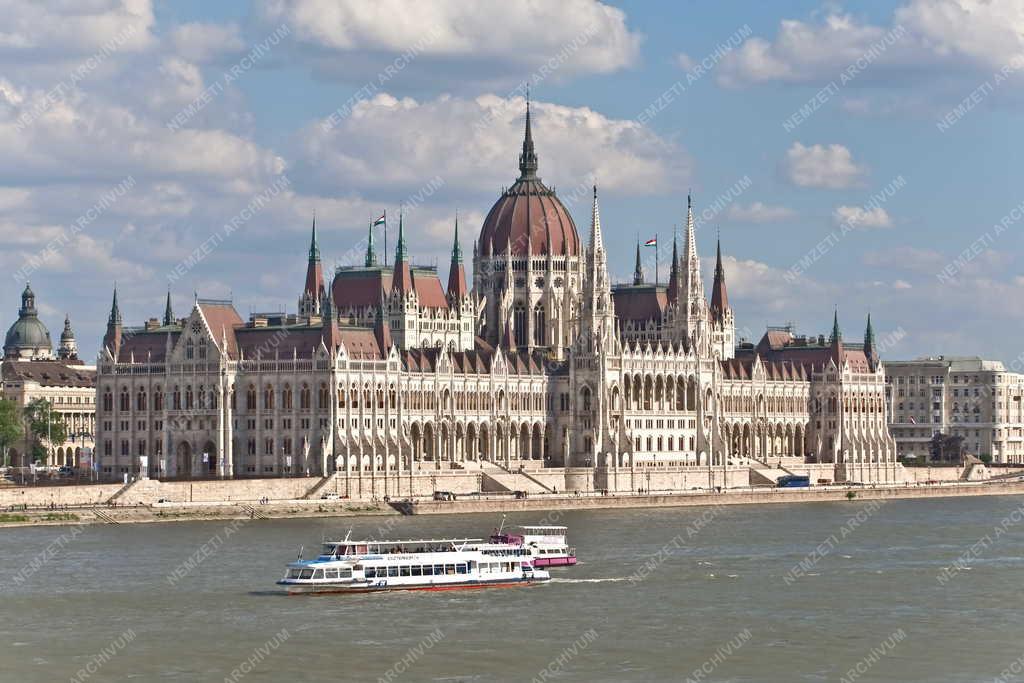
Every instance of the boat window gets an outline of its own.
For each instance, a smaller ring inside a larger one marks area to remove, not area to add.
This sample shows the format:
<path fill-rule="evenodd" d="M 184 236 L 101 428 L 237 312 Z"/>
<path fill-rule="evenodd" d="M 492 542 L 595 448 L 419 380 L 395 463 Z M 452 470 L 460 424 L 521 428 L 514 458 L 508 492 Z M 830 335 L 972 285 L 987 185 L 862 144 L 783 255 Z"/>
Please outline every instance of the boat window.
<path fill-rule="evenodd" d="M 331 544 L 323 544 L 321 555 L 330 555 L 334 553 L 334 546 Z"/>
<path fill-rule="evenodd" d="M 326 569 L 324 575 L 325 578 L 330 579 L 334 579 L 338 578 L 338 569 Z"/>
<path fill-rule="evenodd" d="M 324 570 L 322 569 L 317 569 L 314 571 L 313 578 L 316 579 L 323 579 L 324 577 Z"/>
<path fill-rule="evenodd" d="M 423 567 L 419 565 L 413 565 L 411 568 L 411 576 L 421 576 L 423 572 Z"/>
<path fill-rule="evenodd" d="M 434 569 L 434 575 L 444 575 L 444 565 L 433 565 Z"/>
<path fill-rule="evenodd" d="M 466 574 L 467 572 L 467 568 L 465 564 L 456 564 L 456 570 L 458 574 Z"/>
<path fill-rule="evenodd" d="M 388 566 L 388 577 L 395 577 L 399 576 L 399 566 Z"/>
<path fill-rule="evenodd" d="M 339 578 L 347 579 L 352 577 L 352 569 L 338 569 Z"/>
<path fill-rule="evenodd" d="M 400 576 L 404 576 L 406 577 L 411 575 L 411 569 L 409 565 L 404 565 L 400 567 Z"/>
<path fill-rule="evenodd" d="M 433 576 L 433 565 L 424 565 L 422 568 L 422 572 L 423 576 Z"/>
<path fill-rule="evenodd" d="M 287 578 L 291 579 L 295 579 L 299 578 L 301 570 L 299 569 L 290 569 Z"/>
<path fill-rule="evenodd" d="M 365 572 L 365 578 L 376 578 L 376 567 L 366 567 Z"/>
<path fill-rule="evenodd" d="M 308 579 L 312 578 L 313 574 L 313 569 L 301 569 L 301 573 L 299 578 L 304 579 Z"/>
<path fill-rule="evenodd" d="M 454 575 L 455 573 L 455 565 L 453 564 L 449 564 L 445 565 L 446 574 L 450 575 Z"/>

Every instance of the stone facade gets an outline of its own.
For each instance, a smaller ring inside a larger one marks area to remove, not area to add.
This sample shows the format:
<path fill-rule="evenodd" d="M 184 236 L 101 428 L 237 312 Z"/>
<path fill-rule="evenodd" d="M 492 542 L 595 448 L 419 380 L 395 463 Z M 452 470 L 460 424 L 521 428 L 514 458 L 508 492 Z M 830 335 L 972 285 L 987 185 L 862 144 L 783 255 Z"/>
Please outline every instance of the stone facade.
<path fill-rule="evenodd" d="M 378 265 L 371 238 L 363 268 L 337 268 L 325 286 L 315 232 L 298 314 L 254 315 L 244 322 L 229 302 L 197 299 L 188 317 L 124 329 L 115 297 L 98 366 L 98 443 L 104 475 L 135 473 L 166 477 L 217 477 L 334 475 L 349 491 L 416 492 L 432 473 L 472 470 L 499 482 L 505 473 L 535 472 L 538 487 L 544 474 L 559 471 L 574 486 L 631 490 L 649 479 L 720 485 L 746 481 L 749 467 L 819 462 L 839 481 L 895 481 L 895 447 L 884 420 L 885 377 L 869 326 L 863 345 L 843 342 L 836 319 L 829 339 L 799 337 L 791 330 L 770 330 L 758 344 L 738 344 L 719 254 L 710 304 L 703 291 L 691 202 L 682 254 L 674 254 L 669 285 L 611 286 L 595 187 L 587 246 L 555 193 L 541 183 L 528 116 L 518 181 L 494 204 L 474 245 L 473 290 L 467 288 L 457 230 L 446 288 L 435 271 L 409 264 L 402 220 L 393 266 Z"/>
<path fill-rule="evenodd" d="M 928 459 L 931 438 L 936 432 L 963 437 L 966 452 L 979 457 L 990 456 L 995 463 L 1023 463 L 1024 456 L 1024 374 L 1007 371 L 1001 362 L 972 357 L 950 357 L 938 356 L 906 361 L 885 361 L 890 428 L 897 444 L 898 456 Z"/>

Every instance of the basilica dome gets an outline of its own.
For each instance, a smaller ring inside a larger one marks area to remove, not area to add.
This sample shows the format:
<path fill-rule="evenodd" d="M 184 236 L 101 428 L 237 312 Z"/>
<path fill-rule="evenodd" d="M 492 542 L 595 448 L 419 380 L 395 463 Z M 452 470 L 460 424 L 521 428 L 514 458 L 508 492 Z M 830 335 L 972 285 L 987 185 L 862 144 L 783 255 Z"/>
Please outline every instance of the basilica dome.
<path fill-rule="evenodd" d="M 34 294 L 28 283 L 22 295 L 22 306 L 19 312 L 18 320 L 7 330 L 3 352 L 5 358 L 49 358 L 52 353 L 52 344 L 49 329 L 39 320 L 34 301 Z"/>
<path fill-rule="evenodd" d="M 524 257 L 528 254 L 535 256 L 580 256 L 580 242 L 576 227 L 568 211 L 552 190 L 546 187 L 537 175 L 537 159 L 531 132 L 529 104 L 527 104 L 525 136 L 519 162 L 520 175 L 516 182 L 502 194 L 487 215 L 480 233 L 479 246 L 481 255 L 487 257 L 502 256 L 508 248 L 512 256 Z"/>

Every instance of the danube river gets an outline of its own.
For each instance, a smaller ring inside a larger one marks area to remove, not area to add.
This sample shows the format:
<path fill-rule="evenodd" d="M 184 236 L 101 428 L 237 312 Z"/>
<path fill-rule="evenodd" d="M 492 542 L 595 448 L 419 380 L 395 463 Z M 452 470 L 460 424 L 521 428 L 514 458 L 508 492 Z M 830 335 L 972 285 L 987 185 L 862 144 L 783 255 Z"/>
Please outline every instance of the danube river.
<path fill-rule="evenodd" d="M 552 570 L 556 579 L 546 585 L 518 589 L 284 598 L 273 583 L 302 544 L 312 556 L 323 536 L 343 536 L 352 521 L 354 536 L 404 537 L 486 536 L 499 521 L 490 515 L 185 523 L 2 529 L 0 533 L 0 680 L 5 681 L 674 681 L 1018 681 L 1024 671 L 1024 496 L 903 501 L 574 512 L 508 516 L 507 524 L 547 521 L 567 524 L 581 562 L 575 569 Z"/>

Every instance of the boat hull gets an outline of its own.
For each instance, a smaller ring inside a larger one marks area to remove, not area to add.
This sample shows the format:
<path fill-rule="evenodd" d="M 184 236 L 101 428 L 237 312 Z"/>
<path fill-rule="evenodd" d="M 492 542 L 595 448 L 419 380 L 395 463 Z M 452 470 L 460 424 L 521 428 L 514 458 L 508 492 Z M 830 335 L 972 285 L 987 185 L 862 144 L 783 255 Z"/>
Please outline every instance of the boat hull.
<path fill-rule="evenodd" d="M 279 584 L 284 586 L 289 595 L 354 594 L 402 591 L 435 591 L 468 590 L 490 588 L 508 588 L 530 586 L 546 582 L 550 579 L 514 579 L 495 581 L 471 581 L 452 583 L 408 585 L 389 585 L 369 584 L 364 582 L 343 584 L 298 584 L 279 581 Z"/>

